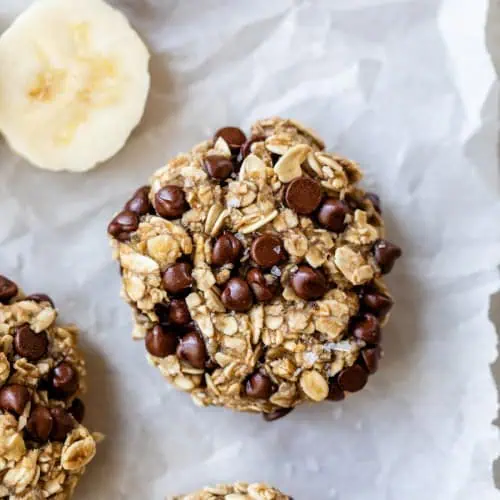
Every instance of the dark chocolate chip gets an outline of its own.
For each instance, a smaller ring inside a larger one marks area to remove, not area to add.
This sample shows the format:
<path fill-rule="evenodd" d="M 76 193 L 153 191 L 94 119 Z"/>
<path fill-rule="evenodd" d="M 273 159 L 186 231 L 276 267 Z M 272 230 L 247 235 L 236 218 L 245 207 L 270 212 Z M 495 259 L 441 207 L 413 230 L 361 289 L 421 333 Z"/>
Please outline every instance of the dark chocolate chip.
<path fill-rule="evenodd" d="M 13 413 L 17 415 L 21 415 L 26 405 L 30 399 L 30 394 L 28 388 L 19 384 L 11 384 L 3 387 L 0 391 L 0 409 Z"/>
<path fill-rule="evenodd" d="M 245 385 L 245 389 L 246 395 L 252 398 L 261 399 L 268 399 L 272 395 L 273 389 L 273 385 L 271 379 L 266 375 L 260 372 L 256 372 L 248 379 Z"/>
<path fill-rule="evenodd" d="M 317 209 L 321 202 L 322 196 L 321 185 L 315 180 L 307 176 L 304 176 L 293 179 L 287 187 L 285 193 L 285 201 L 288 207 L 297 213 L 303 215 L 311 214 L 313 212 Z"/>
<path fill-rule="evenodd" d="M 167 303 L 157 303 L 154 307 L 154 311 L 158 317 L 158 322 L 161 324 L 169 324 L 170 322 L 169 314 L 170 310 L 170 305 Z"/>
<path fill-rule="evenodd" d="M 278 236 L 270 233 L 265 233 L 255 239 L 252 244 L 251 249 L 251 257 L 255 262 L 258 265 L 265 268 L 269 268 L 275 266 L 287 256 L 281 240 Z"/>
<path fill-rule="evenodd" d="M 27 324 L 16 328 L 14 339 L 14 349 L 17 354 L 31 362 L 39 361 L 47 352 L 48 342 L 47 332 L 43 331 L 39 333 L 35 333 Z"/>
<path fill-rule="evenodd" d="M 241 146 L 239 155 L 238 159 L 240 162 L 244 160 L 251 152 L 251 148 L 254 143 L 258 142 L 265 141 L 265 136 L 253 136 L 249 139 Z"/>
<path fill-rule="evenodd" d="M 340 401 L 344 399 L 345 399 L 345 394 L 341 387 L 339 385 L 337 380 L 336 379 L 332 379 L 329 384 L 329 392 L 327 398 L 328 400 L 333 401 Z"/>
<path fill-rule="evenodd" d="M 126 241 L 130 239 L 130 235 L 138 229 L 139 223 L 139 219 L 136 213 L 132 212 L 128 210 L 124 210 L 114 217 L 108 226 L 108 233 L 115 238 L 120 241 Z"/>
<path fill-rule="evenodd" d="M 226 308 L 240 312 L 248 311 L 252 307 L 253 301 L 251 292 L 248 283 L 240 278 L 236 277 L 230 279 L 227 283 L 223 292 L 222 291 L 221 299 Z"/>
<path fill-rule="evenodd" d="M 125 209 L 135 213 L 138 215 L 144 215 L 150 212 L 151 206 L 149 198 L 150 188 L 149 186 L 143 186 L 137 190 L 134 194 L 125 205 Z"/>
<path fill-rule="evenodd" d="M 381 331 L 379 322 L 376 316 L 370 313 L 364 313 L 363 315 L 355 319 L 351 327 L 351 331 L 354 336 L 358 339 L 363 341 L 369 344 L 378 344 L 381 339 Z"/>
<path fill-rule="evenodd" d="M 32 294 L 25 298 L 24 300 L 30 300 L 39 303 L 47 302 L 48 303 L 54 308 L 55 306 L 53 301 L 48 295 L 39 293 L 35 293 L 37 294 Z"/>
<path fill-rule="evenodd" d="M 63 361 L 56 366 L 53 371 L 51 381 L 53 391 L 55 396 L 62 399 L 70 396 L 78 390 L 79 384 L 79 376 L 77 371 L 70 363 Z"/>
<path fill-rule="evenodd" d="M 384 317 L 389 312 L 393 305 L 393 300 L 389 297 L 377 291 L 373 290 L 366 290 L 362 296 L 362 304 L 368 309 L 379 317 Z"/>
<path fill-rule="evenodd" d="M 59 407 L 55 408 L 51 408 L 50 411 L 53 420 L 53 424 L 52 429 L 50 435 L 51 439 L 55 441 L 64 441 L 66 437 L 76 426 L 76 422 L 72 415 L 68 412 L 62 408 Z"/>
<path fill-rule="evenodd" d="M 233 173 L 234 169 L 233 165 L 232 160 L 220 155 L 211 155 L 207 156 L 204 162 L 204 166 L 209 176 L 215 179 L 220 180 L 224 180 L 228 178 Z"/>
<path fill-rule="evenodd" d="M 344 369 L 339 373 L 338 378 L 338 382 L 341 388 L 346 391 L 351 392 L 356 392 L 362 389 L 366 385 L 368 378 L 368 374 L 361 366 L 357 365 L 352 366 Z"/>
<path fill-rule="evenodd" d="M 85 415 L 85 406 L 82 400 L 78 398 L 77 398 L 75 399 L 74 399 L 68 411 L 75 419 L 78 423 L 82 423 L 84 419 Z"/>
<path fill-rule="evenodd" d="M 247 281 L 255 296 L 257 300 L 261 302 L 265 302 L 271 300 L 275 295 L 277 291 L 277 286 L 274 284 L 269 284 L 266 280 L 261 270 L 254 268 L 248 272 L 246 277 Z"/>
<path fill-rule="evenodd" d="M 0 303 L 7 303 L 18 294 L 18 288 L 15 283 L 4 276 L 0 275 Z"/>
<path fill-rule="evenodd" d="M 192 270 L 192 266 L 188 263 L 182 262 L 173 265 L 166 269 L 163 275 L 163 284 L 166 291 L 172 294 L 179 294 L 189 289 L 193 285 Z"/>
<path fill-rule="evenodd" d="M 246 141 L 246 137 L 243 131 L 236 127 L 224 127 L 217 131 L 214 137 L 214 143 L 221 136 L 228 145 L 233 153 L 237 152 Z"/>
<path fill-rule="evenodd" d="M 177 337 L 174 333 L 170 332 L 165 328 L 159 325 L 156 325 L 147 332 L 145 340 L 146 349 L 152 356 L 164 358 L 175 353 L 177 345 Z"/>
<path fill-rule="evenodd" d="M 218 363 L 211 359 L 208 359 L 205 364 L 205 371 L 207 371 L 209 373 L 213 373 L 213 371 L 221 367 L 218 364 Z"/>
<path fill-rule="evenodd" d="M 188 333 L 192 331 L 197 331 L 198 327 L 195 321 L 190 321 L 190 322 L 184 325 L 183 324 L 181 328 L 179 324 L 179 330 L 176 330 L 182 332 L 182 334 Z"/>
<path fill-rule="evenodd" d="M 267 422 L 271 422 L 282 418 L 289 414 L 295 408 L 281 408 L 268 413 L 262 413 L 263 419 Z"/>
<path fill-rule="evenodd" d="M 369 200 L 372 204 L 375 210 L 380 214 L 382 213 L 381 206 L 381 201 L 379 196 L 375 193 L 371 192 L 367 192 L 364 197 Z"/>
<path fill-rule="evenodd" d="M 191 316 L 185 300 L 181 299 L 173 299 L 169 305 L 168 318 L 168 322 L 172 324 L 181 326 L 186 325 L 191 321 Z"/>
<path fill-rule="evenodd" d="M 33 440 L 41 442 L 47 442 L 53 427 L 53 419 L 49 409 L 43 406 L 37 405 L 32 410 L 26 426 L 28 433 Z"/>
<path fill-rule="evenodd" d="M 224 232 L 216 241 L 212 250 L 212 263 L 216 266 L 221 266 L 225 264 L 231 264 L 237 262 L 241 255 L 243 250 L 243 246 L 240 240 L 231 233 L 229 232 Z"/>
<path fill-rule="evenodd" d="M 203 369 L 204 368 L 207 355 L 205 344 L 202 338 L 198 334 L 197 332 L 189 332 L 182 337 L 176 351 L 178 358 L 188 363 L 195 368 Z"/>
<path fill-rule="evenodd" d="M 296 295 L 305 300 L 317 300 L 324 296 L 327 290 L 327 282 L 323 272 L 305 265 L 301 265 L 291 278 L 291 284 Z"/>
<path fill-rule="evenodd" d="M 382 352 L 380 347 L 374 347 L 366 348 L 361 351 L 361 358 L 368 372 L 372 374 L 378 370 L 379 359 L 380 360 Z"/>
<path fill-rule="evenodd" d="M 331 198 L 328 198 L 322 205 L 318 213 L 318 220 L 321 225 L 331 231 L 338 233 L 343 232 L 346 226 L 345 218 L 350 211 L 348 206 L 344 201 Z"/>
<path fill-rule="evenodd" d="M 188 208 L 186 201 L 184 192 L 181 187 L 173 185 L 167 185 L 158 191 L 155 196 L 155 207 L 157 214 L 166 219 L 175 219 L 181 217 Z"/>
<path fill-rule="evenodd" d="M 374 251 L 375 259 L 380 268 L 382 273 L 385 274 L 389 273 L 392 269 L 396 260 L 402 256 L 402 250 L 397 246 L 393 244 L 386 240 L 378 240 L 374 246 Z"/>

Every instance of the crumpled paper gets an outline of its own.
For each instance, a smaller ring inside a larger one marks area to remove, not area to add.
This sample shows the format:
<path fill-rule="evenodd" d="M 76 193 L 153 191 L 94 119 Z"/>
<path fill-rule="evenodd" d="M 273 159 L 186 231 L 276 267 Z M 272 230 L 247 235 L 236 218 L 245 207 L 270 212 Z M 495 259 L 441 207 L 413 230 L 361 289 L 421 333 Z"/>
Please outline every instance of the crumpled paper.
<path fill-rule="evenodd" d="M 248 2 L 205 0 L 118 0 L 113 3 L 122 8 L 151 48 L 152 91 L 144 120 L 124 149 L 111 161 L 86 175 L 40 172 L 12 154 L 2 141 L 0 148 L 0 269 L 30 292 L 50 292 L 61 310 L 61 319 L 79 324 L 89 366 L 88 425 L 107 434 L 78 491 L 77 499 L 156 499 L 223 481 L 267 481 L 299 499 L 335 500 L 460 500 L 500 498 L 492 480 L 492 462 L 499 453 L 497 429 L 491 425 L 497 410 L 497 396 L 489 365 L 496 357 L 496 334 L 488 319 L 489 296 L 500 287 L 496 266 L 500 259 L 500 209 L 495 144 L 496 119 L 495 76 L 484 42 L 487 0 L 255 0 Z M 331 148 L 360 162 L 366 173 L 365 185 L 381 195 L 390 238 L 401 245 L 406 253 L 387 280 L 398 303 L 385 333 L 385 360 L 365 390 L 345 401 L 300 408 L 282 420 L 268 425 L 258 416 L 195 407 L 187 396 L 174 390 L 145 361 L 143 344 L 132 342 L 130 311 L 118 296 L 120 276 L 111 258 L 106 235 L 107 222 L 128 196 L 174 153 L 186 150 L 224 124 L 248 127 L 254 120 L 271 115 L 293 116 L 316 129 Z M 1 0 L 0 21 L 3 30 L 30 0 Z"/>

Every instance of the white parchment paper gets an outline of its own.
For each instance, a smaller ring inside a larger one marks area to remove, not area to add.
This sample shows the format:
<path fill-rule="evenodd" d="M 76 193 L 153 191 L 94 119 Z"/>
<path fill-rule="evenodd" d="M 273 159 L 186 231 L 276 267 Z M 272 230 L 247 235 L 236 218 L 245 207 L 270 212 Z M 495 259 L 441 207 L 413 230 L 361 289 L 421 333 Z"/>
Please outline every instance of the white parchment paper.
<path fill-rule="evenodd" d="M 497 397 L 489 366 L 496 356 L 494 327 L 488 321 L 489 296 L 500 286 L 496 266 L 500 260 L 500 212 L 497 163 L 495 158 L 496 120 L 495 76 L 483 41 L 487 0 L 251 0 L 116 0 L 152 49 L 152 91 L 144 120 L 123 151 L 107 164 L 85 175 L 54 174 L 33 169 L 0 144 L 0 269 L 31 292 L 48 292 L 57 302 L 63 320 L 79 323 L 89 366 L 88 424 L 108 434 L 77 493 L 79 500 L 158 499 L 220 481 L 268 481 L 301 500 L 460 500 L 500 498 L 492 481 L 492 462 L 498 454 L 498 432 L 490 423 L 496 417 Z M 256 416 L 195 407 L 187 396 L 170 389 L 157 371 L 147 365 L 142 344 L 132 342 L 129 308 L 118 298 L 119 274 L 110 258 L 105 225 L 127 196 L 172 154 L 186 150 L 226 123 L 248 127 L 253 120 L 275 114 L 294 117 L 316 128 L 331 148 L 360 161 L 366 172 L 365 185 L 381 194 L 390 238 L 404 247 L 405 255 L 388 280 L 398 303 L 384 336 L 386 356 L 381 369 L 363 392 L 342 403 L 304 407 L 271 425 Z M 5 28 L 29 0 L 1 0 L 0 27 Z"/>

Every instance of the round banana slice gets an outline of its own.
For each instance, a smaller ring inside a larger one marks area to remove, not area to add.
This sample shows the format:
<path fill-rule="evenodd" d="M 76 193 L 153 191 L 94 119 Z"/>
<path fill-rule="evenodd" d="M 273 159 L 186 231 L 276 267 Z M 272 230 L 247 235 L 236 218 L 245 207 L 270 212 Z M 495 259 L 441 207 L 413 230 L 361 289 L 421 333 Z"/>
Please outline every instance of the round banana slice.
<path fill-rule="evenodd" d="M 67 170 L 77 172 L 86 171 L 115 155 L 123 146 L 143 114 L 150 86 L 149 55 L 147 48 L 122 14 L 101 0 L 38 0 L 20 16 L 0 38 L 0 128 L 12 149 L 38 167 L 56 171 Z"/>

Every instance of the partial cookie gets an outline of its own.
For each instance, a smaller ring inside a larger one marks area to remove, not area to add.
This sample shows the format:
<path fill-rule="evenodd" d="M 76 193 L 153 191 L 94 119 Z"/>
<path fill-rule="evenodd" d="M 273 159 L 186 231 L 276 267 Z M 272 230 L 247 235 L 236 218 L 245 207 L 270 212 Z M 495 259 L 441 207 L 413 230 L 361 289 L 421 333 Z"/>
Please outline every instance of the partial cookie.
<path fill-rule="evenodd" d="M 122 13 L 101 0 L 38 0 L 19 16 L 0 38 L 0 128 L 12 149 L 36 166 L 55 171 L 66 170 L 76 172 L 86 171 L 115 155 L 124 145 L 130 134 L 139 122 L 143 114 L 150 85 L 148 50 Z"/>
<path fill-rule="evenodd" d="M 275 118 L 256 122 L 249 140 L 240 129 L 229 127 L 216 132 L 215 137 L 196 146 L 188 153 L 179 155 L 154 174 L 149 185 L 140 188 L 107 228 L 122 272 L 122 295 L 134 310 L 134 337 L 144 339 L 150 362 L 177 388 L 189 392 L 198 405 L 219 405 L 238 410 L 263 412 L 267 420 L 279 418 L 301 403 L 343 399 L 346 393 L 360 391 L 377 368 L 381 352 L 381 330 L 393 302 L 382 279 L 402 253 L 400 249 L 385 239 L 379 198 L 357 187 L 362 176 L 357 164 L 339 155 L 325 152 L 323 142 L 315 133 L 294 121 Z"/>
<path fill-rule="evenodd" d="M 265 484 L 259 483 L 248 484 L 239 482 L 233 485 L 219 485 L 215 487 L 208 487 L 192 494 L 176 496 L 171 500 L 293 500 L 293 498 L 282 493 L 276 489 Z"/>
<path fill-rule="evenodd" d="M 100 434 L 91 434 L 82 423 L 86 409 L 80 397 L 85 391 L 85 363 L 77 347 L 77 329 L 73 326 L 60 326 L 56 324 L 57 312 L 50 297 L 43 294 L 36 294 L 25 297 L 11 280 L 0 275 L 0 498 L 7 497 L 12 500 L 45 499 L 63 500 L 71 498 L 74 490 L 87 465 L 94 457 Z"/>

